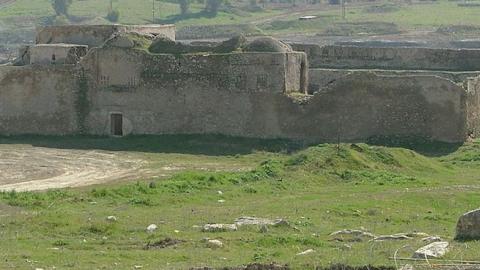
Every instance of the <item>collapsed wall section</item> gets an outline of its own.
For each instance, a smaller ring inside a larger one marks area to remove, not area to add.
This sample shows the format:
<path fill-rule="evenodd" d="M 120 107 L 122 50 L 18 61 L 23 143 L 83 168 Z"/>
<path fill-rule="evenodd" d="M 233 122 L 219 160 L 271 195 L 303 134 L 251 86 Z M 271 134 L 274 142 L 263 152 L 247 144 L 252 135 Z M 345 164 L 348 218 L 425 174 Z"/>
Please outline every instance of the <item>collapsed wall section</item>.
<path fill-rule="evenodd" d="M 1 66 L 0 71 L 0 134 L 5 135 L 32 134 L 58 135 L 75 133 L 77 128 L 75 113 L 75 72 L 74 67 L 64 66 L 23 66 L 19 67 L 9 66 Z"/>
<path fill-rule="evenodd" d="M 348 75 L 316 93 L 304 106 L 293 106 L 286 101 L 277 112 L 286 124 L 283 130 L 290 138 L 303 138 L 308 140 L 313 139 L 323 141 L 348 141 L 363 140 L 373 137 L 418 137 L 447 142 L 460 142 L 465 140 L 467 131 L 466 114 L 466 96 L 463 88 L 448 80 L 434 76 L 381 76 L 370 73 L 359 73 Z"/>
<path fill-rule="evenodd" d="M 339 46 L 335 45 L 325 46 L 310 44 L 292 44 L 293 50 L 305 52 L 308 56 L 310 67 L 315 68 L 357 69 L 380 69 L 403 70 L 433 70 L 456 71 L 476 71 L 480 70 L 480 49 L 446 49 L 424 48 L 390 47 L 369 47 L 347 46 Z"/>

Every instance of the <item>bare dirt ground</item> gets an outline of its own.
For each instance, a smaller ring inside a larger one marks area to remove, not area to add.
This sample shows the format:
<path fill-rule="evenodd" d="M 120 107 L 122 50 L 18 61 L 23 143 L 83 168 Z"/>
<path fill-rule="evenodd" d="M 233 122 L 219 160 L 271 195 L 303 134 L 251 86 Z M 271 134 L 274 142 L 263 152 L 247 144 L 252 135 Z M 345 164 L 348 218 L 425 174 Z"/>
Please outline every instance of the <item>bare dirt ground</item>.
<path fill-rule="evenodd" d="M 136 177 L 140 174 L 142 174 L 141 169 L 145 161 L 123 152 L 113 152 L 97 150 L 78 150 L 35 147 L 28 145 L 2 145 L 0 148 L 0 190 L 4 191 L 11 190 L 21 191 L 42 190 L 54 188 L 76 187 L 83 186 L 131 177 Z"/>
<path fill-rule="evenodd" d="M 150 153 L 139 151 L 114 151 L 95 149 L 91 150 L 34 146 L 27 144 L 0 144 L 0 191 L 32 191 L 73 187 L 79 187 L 112 182 L 157 179 L 163 179 L 179 172 L 188 170 L 205 171 L 243 171 L 251 169 L 256 161 L 242 162 L 241 160 L 194 154 L 171 153 L 159 151 Z"/>

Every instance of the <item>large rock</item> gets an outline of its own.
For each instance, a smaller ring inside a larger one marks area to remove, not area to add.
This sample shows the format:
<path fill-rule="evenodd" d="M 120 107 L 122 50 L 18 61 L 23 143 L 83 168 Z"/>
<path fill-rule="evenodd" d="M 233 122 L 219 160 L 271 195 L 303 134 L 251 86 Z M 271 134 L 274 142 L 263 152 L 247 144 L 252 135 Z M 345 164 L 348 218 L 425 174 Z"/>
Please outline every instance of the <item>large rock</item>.
<path fill-rule="evenodd" d="M 461 216 L 458 221 L 456 229 L 456 240 L 480 240 L 480 208 L 469 212 Z"/>
<path fill-rule="evenodd" d="M 414 258 L 423 259 L 432 259 L 439 258 L 443 256 L 447 253 L 449 244 L 448 242 L 434 242 L 417 250 L 412 257 Z"/>
<path fill-rule="evenodd" d="M 223 247 L 223 243 L 219 240 L 213 239 L 212 240 L 208 240 L 207 243 L 207 247 L 212 248 L 221 248 Z"/>

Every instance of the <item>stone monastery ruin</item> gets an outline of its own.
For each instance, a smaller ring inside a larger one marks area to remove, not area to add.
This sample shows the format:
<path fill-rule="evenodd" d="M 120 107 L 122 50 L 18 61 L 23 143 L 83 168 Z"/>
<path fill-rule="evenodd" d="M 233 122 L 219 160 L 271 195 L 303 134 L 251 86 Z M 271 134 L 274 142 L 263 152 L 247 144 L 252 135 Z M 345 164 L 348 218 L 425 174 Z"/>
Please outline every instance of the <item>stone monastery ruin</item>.
<path fill-rule="evenodd" d="M 101 26 L 67 26 L 38 28 L 36 44 L 20 49 L 20 57 L 12 64 L 0 66 L 0 135 L 31 134 L 57 135 L 74 134 L 112 135 L 145 134 L 200 134 L 209 133 L 262 138 L 284 138 L 314 142 L 366 140 L 373 137 L 416 137 L 449 142 L 460 142 L 480 134 L 480 79 L 480 49 L 444 49 L 392 47 L 323 46 L 302 44 L 291 44 L 293 51 L 289 46 L 277 41 L 262 47 L 262 38 L 226 51 L 216 50 L 237 41 L 227 41 L 214 48 L 200 48 L 175 42 L 175 26 L 169 25 L 136 26 L 105 25 Z M 164 50 L 152 52 L 149 48 L 158 40 L 163 40 Z"/>

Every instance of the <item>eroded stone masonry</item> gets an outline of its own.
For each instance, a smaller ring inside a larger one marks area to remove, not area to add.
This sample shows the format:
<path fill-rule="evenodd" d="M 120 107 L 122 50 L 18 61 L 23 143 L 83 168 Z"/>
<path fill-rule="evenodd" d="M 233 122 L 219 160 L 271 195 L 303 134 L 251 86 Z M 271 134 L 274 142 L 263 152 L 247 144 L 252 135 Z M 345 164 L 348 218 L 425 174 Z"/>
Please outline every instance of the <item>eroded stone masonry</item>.
<path fill-rule="evenodd" d="M 479 107 L 480 75 L 480 50 L 458 50 L 415 48 L 370 48 L 292 44 L 293 50 L 234 51 L 226 53 L 207 52 L 155 53 L 147 49 L 148 43 L 160 38 L 175 39 L 175 26 L 115 26 L 69 26 L 39 28 L 35 45 L 20 49 L 20 56 L 13 64 L 0 66 L 0 135 L 35 134 L 65 135 L 69 134 L 122 135 L 137 134 L 202 134 L 209 133 L 262 138 L 285 138 L 312 142 L 353 141 L 386 136 L 414 137 L 451 142 L 461 142 L 480 133 Z"/>

